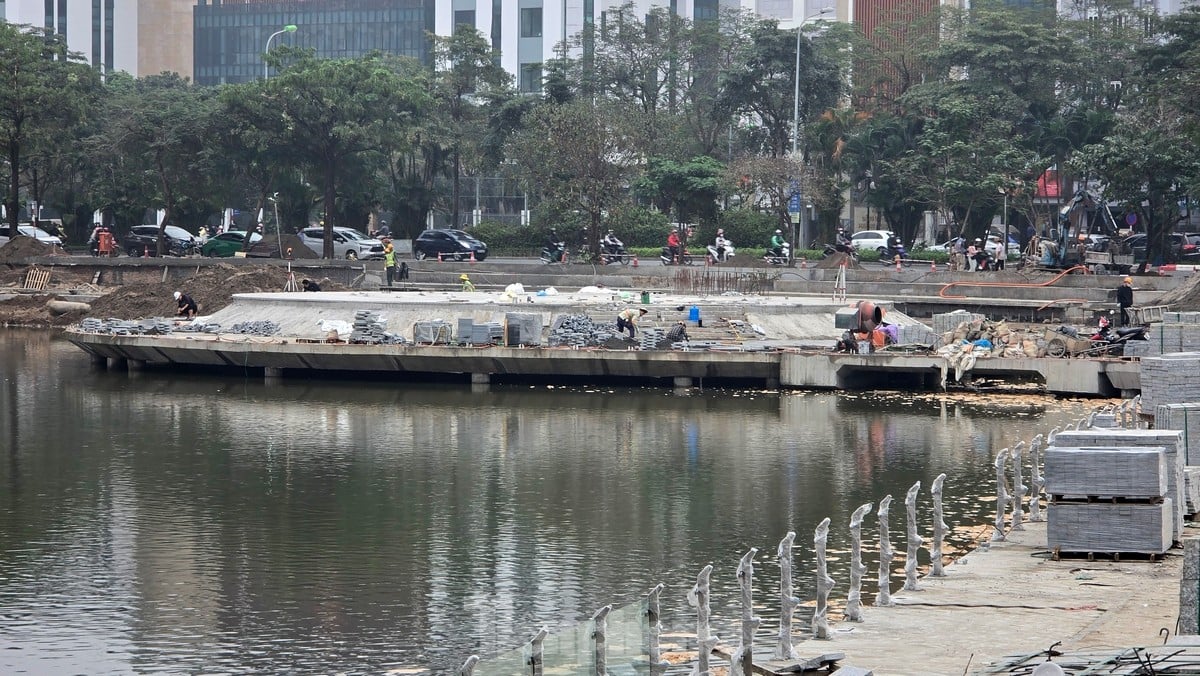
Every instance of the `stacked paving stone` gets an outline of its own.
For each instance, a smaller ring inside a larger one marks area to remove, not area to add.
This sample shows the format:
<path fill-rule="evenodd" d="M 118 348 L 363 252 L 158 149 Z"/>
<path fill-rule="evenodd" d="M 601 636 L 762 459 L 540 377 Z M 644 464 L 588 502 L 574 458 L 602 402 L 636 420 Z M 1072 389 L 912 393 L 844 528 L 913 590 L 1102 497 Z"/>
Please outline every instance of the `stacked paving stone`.
<path fill-rule="evenodd" d="M 531 346 L 540 346 L 542 341 L 542 318 L 540 314 L 526 313 L 505 313 L 505 344 L 512 346 L 524 345 Z"/>
<path fill-rule="evenodd" d="M 1160 430 L 1173 430 L 1182 432 L 1184 445 L 1181 451 L 1184 464 L 1184 486 L 1185 514 L 1191 516 L 1200 512 L 1200 465 L 1200 445 L 1200 403 L 1177 403 L 1156 406 L 1155 412 L 1154 427 Z"/>
<path fill-rule="evenodd" d="M 230 333 L 261 336 L 273 336 L 278 334 L 280 330 L 280 326 L 274 322 L 266 320 L 243 322 L 234 324 L 228 332 Z"/>
<path fill-rule="evenodd" d="M 1194 321 L 1195 316 L 1200 314 L 1193 312 L 1166 312 L 1162 323 L 1152 323 L 1144 341 L 1128 341 L 1125 346 L 1124 356 L 1154 356 L 1175 353 L 1200 351 L 1200 321 Z M 1168 316 L 1179 321 L 1167 321 Z"/>
<path fill-rule="evenodd" d="M 646 328 L 638 334 L 639 349 L 644 350 L 652 350 L 657 349 L 658 345 L 665 340 L 665 331 L 660 328 Z"/>
<path fill-rule="evenodd" d="M 908 324 L 904 325 L 898 325 L 897 338 L 897 343 L 901 345 L 921 345 L 932 346 L 939 338 L 940 334 L 936 333 L 929 328 L 921 324 Z"/>
<path fill-rule="evenodd" d="M 561 315 L 556 318 L 549 335 L 549 345 L 554 346 L 561 346 L 580 347 L 597 346 L 618 337 L 614 324 L 597 324 L 588 315 Z"/>
<path fill-rule="evenodd" d="M 1045 490 L 1051 499 L 1048 509 L 1047 546 L 1053 550 L 1069 552 L 1141 553 L 1160 554 L 1169 549 L 1177 538 L 1174 523 L 1175 503 L 1168 495 L 1168 467 L 1166 450 L 1163 446 L 1060 447 L 1056 436 L 1055 445 L 1047 448 L 1045 463 Z M 1106 430 L 1110 435 L 1119 434 L 1122 430 Z"/>
<path fill-rule="evenodd" d="M 940 335 L 956 329 L 962 322 L 969 322 L 980 321 L 984 319 L 984 315 L 977 313 L 973 313 L 963 310 L 956 310 L 949 313 L 942 313 L 934 314 L 932 323 L 933 325 L 932 331 L 936 334 Z"/>
<path fill-rule="evenodd" d="M 401 336 L 387 331 L 386 324 L 381 318 L 379 314 L 369 310 L 356 311 L 349 342 L 357 344 L 403 344 L 407 341 Z"/>
<path fill-rule="evenodd" d="M 1152 505 L 1156 509 L 1166 510 L 1168 526 L 1173 540 L 1181 539 L 1184 523 L 1184 508 L 1185 500 L 1184 487 L 1183 452 L 1184 448 L 1183 433 L 1179 431 L 1139 429 L 1094 429 L 1059 432 L 1054 439 L 1054 448 L 1114 448 L 1121 449 L 1144 448 L 1162 448 L 1166 479 L 1166 491 L 1162 504 Z M 1115 518 L 1139 518 L 1142 526 L 1151 526 L 1149 510 L 1140 508 L 1129 515 L 1119 510 L 1131 506 L 1127 503 L 1111 504 L 1102 505 L 1111 510 Z M 1048 471 L 1046 493 L 1051 494 Z M 1115 551 L 1140 551 L 1133 549 L 1121 549 Z M 1084 510 L 1093 516 L 1096 510 Z M 1100 548 L 1090 551 L 1105 551 Z"/>
<path fill-rule="evenodd" d="M 450 323 L 443 320 L 433 320 L 431 321 L 419 321 L 414 324 L 413 337 L 414 343 L 429 344 L 449 344 L 453 337 L 452 329 Z"/>
<path fill-rule="evenodd" d="M 489 345 L 502 342 L 504 337 L 503 325 L 496 322 L 477 324 L 470 318 L 459 318 L 457 340 L 458 344 Z"/>
<path fill-rule="evenodd" d="M 1145 357 L 1140 360 L 1140 374 L 1142 405 L 1145 409 L 1152 409 L 1162 404 L 1185 403 L 1193 400 L 1200 384 L 1200 352 L 1179 352 L 1155 356 Z"/>
<path fill-rule="evenodd" d="M 110 318 L 102 320 L 94 318 L 86 318 L 80 322 L 79 326 L 81 330 L 92 333 L 119 335 L 158 335 L 171 333 L 183 327 L 176 327 L 173 321 L 165 318 L 157 317 L 143 320 L 129 320 Z"/>

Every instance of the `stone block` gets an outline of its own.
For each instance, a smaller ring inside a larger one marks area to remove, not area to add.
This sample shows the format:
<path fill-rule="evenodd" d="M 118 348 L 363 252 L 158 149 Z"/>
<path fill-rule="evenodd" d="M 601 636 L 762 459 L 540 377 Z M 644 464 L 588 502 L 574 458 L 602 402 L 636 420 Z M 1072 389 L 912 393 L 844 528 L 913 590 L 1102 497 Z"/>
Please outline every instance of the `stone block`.
<path fill-rule="evenodd" d="M 1158 504 L 1132 503 L 1053 503 L 1048 506 L 1047 543 L 1048 548 L 1065 552 L 1096 553 L 1131 553 L 1162 554 L 1172 547 L 1174 539 L 1172 520 L 1175 507 L 1169 498 Z"/>
<path fill-rule="evenodd" d="M 1103 447 L 1099 448 L 1050 446 L 1046 449 L 1044 462 L 1045 492 L 1053 496 L 1106 496 L 1149 500 L 1161 498 L 1167 494 L 1167 466 L 1165 462 L 1165 450 L 1161 447 Z"/>

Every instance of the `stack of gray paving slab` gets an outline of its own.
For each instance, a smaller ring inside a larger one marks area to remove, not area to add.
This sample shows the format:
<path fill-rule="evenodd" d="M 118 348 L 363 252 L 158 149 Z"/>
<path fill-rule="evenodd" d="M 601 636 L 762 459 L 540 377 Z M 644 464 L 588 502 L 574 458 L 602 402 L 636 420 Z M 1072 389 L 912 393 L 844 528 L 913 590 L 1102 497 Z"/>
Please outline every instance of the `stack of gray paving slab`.
<path fill-rule="evenodd" d="M 503 326 L 499 323 L 491 322 L 493 323 L 475 324 L 471 325 L 471 330 L 465 341 L 460 335 L 460 342 L 465 342 L 474 345 L 490 345 L 502 340 L 504 335 L 503 330 Z"/>
<path fill-rule="evenodd" d="M 355 313 L 352 331 L 349 339 L 349 343 L 362 344 L 402 344 L 406 342 L 402 336 L 388 332 L 386 327 L 386 323 L 379 314 L 368 310 L 360 310 Z"/>
<path fill-rule="evenodd" d="M 1174 542 L 1180 540 L 1183 532 L 1185 495 L 1184 490 L 1183 452 L 1184 448 L 1183 433 L 1179 431 L 1142 429 L 1092 429 L 1059 432 L 1055 437 L 1053 446 L 1059 448 L 1162 448 L 1166 477 L 1166 490 L 1163 505 L 1169 503 L 1171 517 L 1168 521 Z M 1051 493 L 1047 476 L 1047 494 Z M 1107 505 L 1114 508 L 1121 505 Z"/>
<path fill-rule="evenodd" d="M 1196 392 L 1200 390 L 1200 352 L 1180 352 L 1156 356 L 1144 357 L 1140 360 L 1140 376 L 1142 405 L 1145 410 L 1152 410 L 1158 405 L 1178 403 L 1187 403 L 1195 399 Z"/>
<path fill-rule="evenodd" d="M 1176 324 L 1200 324 L 1200 312 L 1164 311 L 1162 315 L 1162 322 Z"/>
<path fill-rule="evenodd" d="M 551 328 L 548 343 L 552 346 L 584 347 L 600 345 L 618 336 L 614 324 L 597 324 L 587 315 L 559 315 L 555 320 Z"/>
<path fill-rule="evenodd" d="M 940 338 L 940 334 L 937 334 L 929 328 L 921 324 L 906 324 L 897 326 L 897 343 L 901 345 L 921 345 L 932 346 Z"/>
<path fill-rule="evenodd" d="M 1061 552 L 1161 554 L 1170 548 L 1176 538 L 1173 523 L 1175 506 L 1168 496 L 1166 449 L 1162 447 L 1061 447 L 1056 445 L 1046 448 L 1045 465 L 1045 490 L 1051 499 L 1048 507 L 1047 547 Z"/>
<path fill-rule="evenodd" d="M 512 346 L 536 346 L 541 345 L 542 335 L 542 318 L 540 314 L 524 313 L 510 313 L 505 313 L 505 344 Z"/>
<path fill-rule="evenodd" d="M 1178 403 L 1160 404 L 1155 407 L 1154 428 L 1158 430 L 1180 431 L 1183 436 L 1183 447 L 1180 449 L 1184 466 L 1200 465 L 1200 403 L 1191 402 L 1189 403 Z"/>
<path fill-rule="evenodd" d="M 934 314 L 932 318 L 932 329 L 934 333 L 941 334 L 954 330 L 963 322 L 970 322 L 982 320 L 985 318 L 982 314 L 969 312 L 964 310 L 956 310 L 949 313 L 942 313 Z"/>
<path fill-rule="evenodd" d="M 457 342 L 461 344 L 470 343 L 473 335 L 474 327 L 474 320 L 469 317 L 460 317 L 457 321 Z"/>
<path fill-rule="evenodd" d="M 659 328 L 649 328 L 640 332 L 638 336 L 639 345 L 639 349 L 646 350 L 655 350 L 665 339 L 665 333 L 663 329 Z"/>
<path fill-rule="evenodd" d="M 432 320 L 430 321 L 419 321 L 414 324 L 413 334 L 415 343 L 426 344 L 449 344 L 453 337 L 452 331 L 450 323 L 443 320 Z"/>
<path fill-rule="evenodd" d="M 1125 349 L 1125 356 L 1154 356 L 1175 353 L 1200 351 L 1200 324 L 1191 321 L 1192 316 L 1199 313 L 1164 313 L 1164 320 L 1167 315 L 1175 315 L 1188 321 L 1152 323 L 1144 341 L 1127 341 Z M 1134 351 L 1130 352 L 1131 345 Z"/>
<path fill-rule="evenodd" d="M 263 336 L 273 336 L 279 333 L 281 327 L 277 323 L 267 320 L 257 320 L 259 321 L 241 322 L 233 325 L 227 332 L 237 334 Z"/>

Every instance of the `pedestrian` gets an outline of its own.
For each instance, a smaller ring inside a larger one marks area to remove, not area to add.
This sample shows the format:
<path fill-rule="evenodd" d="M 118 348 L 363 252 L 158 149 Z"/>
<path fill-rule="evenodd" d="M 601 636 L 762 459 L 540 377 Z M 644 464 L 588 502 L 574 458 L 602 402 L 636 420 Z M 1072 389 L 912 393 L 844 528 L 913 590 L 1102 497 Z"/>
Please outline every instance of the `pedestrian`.
<path fill-rule="evenodd" d="M 978 237 L 966 248 L 967 262 L 969 267 L 968 269 L 973 272 L 977 270 L 978 264 L 977 255 L 981 247 L 980 245 L 981 241 Z"/>
<path fill-rule="evenodd" d="M 962 236 L 955 238 L 953 245 L 953 258 L 954 270 L 965 270 L 967 266 L 965 240 Z"/>
<path fill-rule="evenodd" d="M 378 235 L 381 237 L 385 237 L 390 238 L 390 229 L 387 223 L 387 221 L 381 220 L 378 230 Z"/>
<path fill-rule="evenodd" d="M 173 296 L 177 304 L 177 310 L 176 315 L 191 319 L 195 318 L 198 312 L 198 305 L 190 296 L 179 291 L 175 291 Z"/>
<path fill-rule="evenodd" d="M 1118 305 L 1120 309 L 1121 326 L 1129 326 L 1131 321 L 1128 309 L 1133 305 L 1133 299 L 1132 278 L 1128 276 L 1123 278 L 1122 285 L 1117 289 L 1116 296 Z"/>
<path fill-rule="evenodd" d="M 208 230 L 204 225 L 201 225 L 198 232 L 198 239 L 201 246 L 206 243 L 208 239 L 209 235 Z"/>
<path fill-rule="evenodd" d="M 388 287 L 392 287 L 396 269 L 396 256 L 392 241 L 388 238 L 384 238 L 384 253 L 386 281 Z"/>
<path fill-rule="evenodd" d="M 637 328 L 636 323 L 639 318 L 648 312 L 645 308 L 630 308 L 619 312 L 617 319 L 617 329 L 618 333 L 628 329 L 630 340 L 636 339 Z"/>

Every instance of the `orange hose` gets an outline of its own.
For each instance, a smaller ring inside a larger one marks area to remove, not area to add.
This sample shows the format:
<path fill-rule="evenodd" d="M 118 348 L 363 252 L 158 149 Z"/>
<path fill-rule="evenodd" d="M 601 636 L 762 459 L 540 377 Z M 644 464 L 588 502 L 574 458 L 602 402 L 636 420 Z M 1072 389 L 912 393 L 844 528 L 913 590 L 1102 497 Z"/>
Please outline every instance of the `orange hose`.
<path fill-rule="evenodd" d="M 1041 283 L 1020 283 L 998 282 L 974 282 L 962 281 L 947 283 L 939 292 L 939 297 L 950 299 L 964 299 L 969 297 L 964 295 L 947 295 L 946 291 L 952 287 L 959 286 L 993 287 L 1006 288 L 1034 288 L 1051 286 L 1064 276 L 1078 270 L 1082 270 L 1085 274 L 1089 272 L 1085 265 L 1077 265 L 1063 271 L 1051 279 Z"/>

